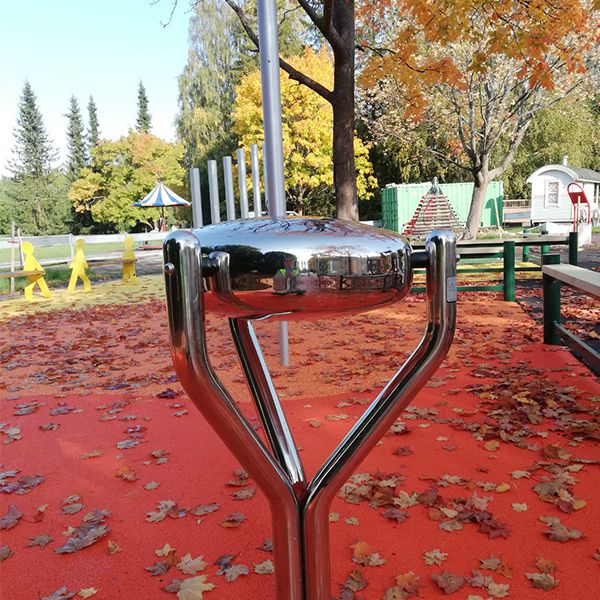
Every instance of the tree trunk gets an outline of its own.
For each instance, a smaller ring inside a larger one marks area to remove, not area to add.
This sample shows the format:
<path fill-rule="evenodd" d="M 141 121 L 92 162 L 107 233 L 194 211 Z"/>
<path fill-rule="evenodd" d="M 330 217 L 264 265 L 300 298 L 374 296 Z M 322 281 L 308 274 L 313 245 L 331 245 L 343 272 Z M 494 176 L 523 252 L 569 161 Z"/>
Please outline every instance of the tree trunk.
<path fill-rule="evenodd" d="M 481 219 L 485 202 L 487 187 L 491 179 L 486 170 L 474 171 L 474 185 L 471 204 L 467 221 L 465 239 L 475 239 L 481 223 Z"/>
<path fill-rule="evenodd" d="M 334 49 L 334 58 L 333 121 L 333 158 L 334 186 L 336 198 L 336 216 L 341 219 L 358 221 L 358 203 L 356 183 L 356 171 L 354 157 L 354 129 L 355 111 L 354 104 L 355 82 L 355 37 L 354 4 L 353 0 L 335 0 L 333 7 L 333 25 L 342 39 L 342 46 L 338 49 Z"/>

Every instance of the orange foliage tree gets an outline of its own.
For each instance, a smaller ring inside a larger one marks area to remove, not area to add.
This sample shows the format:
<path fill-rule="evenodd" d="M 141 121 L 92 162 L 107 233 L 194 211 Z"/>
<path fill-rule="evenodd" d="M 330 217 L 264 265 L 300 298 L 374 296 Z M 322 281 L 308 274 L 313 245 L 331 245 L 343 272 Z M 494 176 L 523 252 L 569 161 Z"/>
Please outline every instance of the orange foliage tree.
<path fill-rule="evenodd" d="M 599 0 L 381 0 L 376 3 L 362 3 L 357 11 L 370 42 L 364 44 L 375 51 L 362 76 L 365 87 L 385 87 L 386 80 L 402 90 L 402 95 L 387 96 L 385 109 L 381 111 L 384 119 L 400 113 L 413 122 L 426 118 L 435 120 L 443 127 L 451 127 L 455 138 L 444 158 L 472 175 L 474 182 L 473 196 L 467 224 L 467 237 L 474 237 L 479 227 L 488 183 L 501 175 L 511 163 L 535 113 L 589 82 L 587 62 L 597 59 L 600 39 Z M 393 31 L 377 35 L 377 23 L 396 23 Z"/>

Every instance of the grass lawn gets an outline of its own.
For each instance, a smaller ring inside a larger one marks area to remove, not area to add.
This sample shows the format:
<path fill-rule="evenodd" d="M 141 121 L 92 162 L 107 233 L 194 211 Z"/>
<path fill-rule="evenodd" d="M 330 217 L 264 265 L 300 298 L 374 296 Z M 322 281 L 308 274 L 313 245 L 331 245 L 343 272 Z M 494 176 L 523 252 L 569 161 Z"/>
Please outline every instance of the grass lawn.
<path fill-rule="evenodd" d="M 54 266 L 45 268 L 46 272 L 45 279 L 51 289 L 54 286 L 62 284 L 67 285 L 71 274 L 71 268 L 60 266 Z M 88 276 L 92 282 L 97 281 L 106 281 L 108 276 L 104 273 L 95 272 L 92 268 L 87 271 Z M 10 290 L 10 279 L 0 279 L 0 294 L 7 294 Z M 19 277 L 15 279 L 15 292 L 23 290 L 27 282 L 25 277 Z"/>
<path fill-rule="evenodd" d="M 35 255 L 38 260 L 53 259 L 60 259 L 64 258 L 66 260 L 70 258 L 70 250 L 68 244 L 53 246 L 35 248 Z M 123 243 L 118 242 L 109 243 L 87 244 L 85 248 L 85 253 L 88 257 L 101 254 L 104 254 L 108 252 L 123 251 Z M 11 257 L 11 249 L 0 249 L 0 264 L 10 263 Z M 18 260 L 18 251 L 15 245 L 15 260 Z M 134 249 L 140 245 L 135 244 Z"/>

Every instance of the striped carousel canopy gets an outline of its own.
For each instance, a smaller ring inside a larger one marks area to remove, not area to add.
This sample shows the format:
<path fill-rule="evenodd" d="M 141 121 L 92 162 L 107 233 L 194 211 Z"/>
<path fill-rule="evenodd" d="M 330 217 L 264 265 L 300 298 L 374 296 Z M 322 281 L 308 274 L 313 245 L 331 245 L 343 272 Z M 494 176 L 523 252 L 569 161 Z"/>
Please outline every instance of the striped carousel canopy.
<path fill-rule="evenodd" d="M 141 200 L 135 203 L 134 206 L 148 208 L 182 206 L 190 206 L 191 203 L 185 200 L 167 187 L 161 182 L 159 182 L 152 191 Z"/>

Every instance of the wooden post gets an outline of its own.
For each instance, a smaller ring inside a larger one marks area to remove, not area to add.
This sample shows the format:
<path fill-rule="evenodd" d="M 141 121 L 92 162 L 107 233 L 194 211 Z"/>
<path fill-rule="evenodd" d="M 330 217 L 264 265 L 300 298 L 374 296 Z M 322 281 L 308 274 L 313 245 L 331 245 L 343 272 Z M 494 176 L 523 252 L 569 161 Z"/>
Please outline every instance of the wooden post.
<path fill-rule="evenodd" d="M 569 233 L 568 251 L 569 259 L 569 264 L 576 266 L 578 265 L 578 231 L 573 231 Z"/>
<path fill-rule="evenodd" d="M 503 286 L 504 300 L 514 302 L 515 298 L 515 244 L 514 240 L 508 240 L 503 242 Z"/>
<path fill-rule="evenodd" d="M 561 284 L 551 276 L 544 274 L 542 279 L 543 289 L 543 321 L 544 343 L 548 344 L 559 345 L 561 342 L 560 334 L 555 327 L 555 323 L 560 323 L 561 319 L 560 312 L 560 292 Z M 553 265 L 560 264 L 560 254 L 553 253 L 542 255 L 542 265 Z"/>

